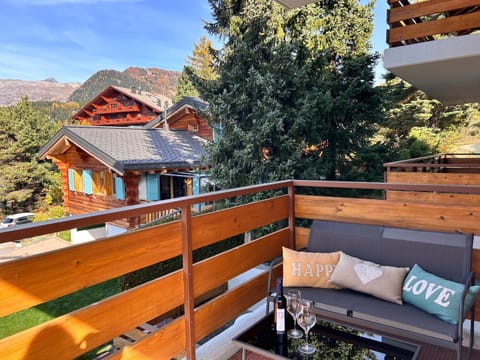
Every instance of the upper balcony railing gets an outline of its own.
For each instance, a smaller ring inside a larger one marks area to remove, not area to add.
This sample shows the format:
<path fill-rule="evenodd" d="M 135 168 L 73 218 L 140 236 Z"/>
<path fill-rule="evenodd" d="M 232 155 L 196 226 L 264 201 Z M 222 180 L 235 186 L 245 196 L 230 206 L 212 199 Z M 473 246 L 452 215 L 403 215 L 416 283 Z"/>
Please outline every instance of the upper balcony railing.
<path fill-rule="evenodd" d="M 392 201 L 384 199 L 384 190 L 438 192 L 480 195 L 480 186 L 431 185 L 305 181 L 284 181 L 150 203 L 19 226 L 0 231 L 0 243 L 9 242 L 55 232 L 141 216 L 174 208 L 181 209 L 181 219 L 87 243 L 81 244 L 11 261 L 0 263 L 0 317 L 7 316 L 77 291 L 174 258 L 181 258 L 180 269 L 12 335 L 0 340 L 0 359 L 72 359 L 136 328 L 148 324 L 149 334 L 109 355 L 108 359 L 170 359 L 183 353 L 189 359 L 196 359 L 195 344 L 234 319 L 266 296 L 269 274 L 265 271 L 243 283 L 227 290 L 200 305 L 195 300 L 237 276 L 280 255 L 283 247 L 305 248 L 309 229 L 298 225 L 300 220 L 320 219 L 480 234 L 479 207 L 468 203 L 439 203 Z M 263 230 L 251 240 L 202 260 L 196 260 L 195 251 L 258 229 Z M 192 214 L 192 206 L 209 201 L 219 203 L 233 198 L 243 199 L 243 205 L 228 207 L 226 202 L 223 208 L 199 215 Z M 368 191 L 363 198 L 345 196 L 341 197 L 310 195 L 328 188 Z M 155 320 L 177 308 L 184 309 L 172 321 L 157 328 Z M 474 250 L 472 270 L 480 274 L 480 250 Z M 274 270 L 273 276 L 280 276 L 282 269 L 280 264 Z"/>
<path fill-rule="evenodd" d="M 480 0 L 429 0 L 414 2 L 411 0 L 388 0 L 390 7 L 387 14 L 387 22 L 389 26 L 389 30 L 387 30 L 387 42 L 390 47 L 394 47 L 438 39 L 447 36 L 455 36 L 469 34 L 476 30 L 480 29 Z"/>

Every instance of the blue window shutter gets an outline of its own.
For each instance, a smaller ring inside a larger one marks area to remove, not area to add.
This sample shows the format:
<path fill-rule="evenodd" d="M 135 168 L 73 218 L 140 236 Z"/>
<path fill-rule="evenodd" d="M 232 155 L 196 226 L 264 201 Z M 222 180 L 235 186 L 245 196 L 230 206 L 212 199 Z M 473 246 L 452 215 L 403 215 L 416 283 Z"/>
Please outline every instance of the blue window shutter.
<path fill-rule="evenodd" d="M 68 187 L 70 191 L 75 191 L 75 185 L 74 170 L 72 169 L 68 169 Z"/>
<path fill-rule="evenodd" d="M 147 194 L 146 196 L 148 201 L 155 201 L 160 199 L 159 194 L 159 174 L 147 174 L 146 179 L 146 190 Z"/>
<path fill-rule="evenodd" d="M 115 190 L 116 198 L 120 200 L 125 200 L 125 191 L 123 182 L 122 178 L 118 177 L 115 177 Z"/>
<path fill-rule="evenodd" d="M 83 189 L 85 194 L 89 194 L 89 195 L 93 194 L 93 189 L 92 174 L 92 170 L 84 170 L 82 171 L 83 185 Z"/>

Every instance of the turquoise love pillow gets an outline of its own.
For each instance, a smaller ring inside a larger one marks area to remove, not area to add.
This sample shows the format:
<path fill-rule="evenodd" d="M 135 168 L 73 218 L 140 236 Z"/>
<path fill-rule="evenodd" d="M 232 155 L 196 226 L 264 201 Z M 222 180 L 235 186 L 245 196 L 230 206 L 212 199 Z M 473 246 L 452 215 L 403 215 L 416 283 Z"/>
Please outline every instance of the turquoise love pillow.
<path fill-rule="evenodd" d="M 416 263 L 410 271 L 404 281 L 402 291 L 402 297 L 404 302 L 414 305 L 431 314 L 443 320 L 456 325 L 459 321 L 458 316 L 462 293 L 465 285 L 439 277 L 428 272 L 423 269 Z M 465 313 L 468 311 L 474 302 L 477 295 L 480 291 L 480 286 L 471 286 L 466 296 L 464 305 Z"/>

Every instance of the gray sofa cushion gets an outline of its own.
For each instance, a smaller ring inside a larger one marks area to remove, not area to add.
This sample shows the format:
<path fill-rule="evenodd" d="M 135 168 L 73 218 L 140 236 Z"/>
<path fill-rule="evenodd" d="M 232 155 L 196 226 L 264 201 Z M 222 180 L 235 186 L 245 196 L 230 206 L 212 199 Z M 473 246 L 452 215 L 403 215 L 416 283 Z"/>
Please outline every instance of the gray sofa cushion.
<path fill-rule="evenodd" d="M 302 297 L 315 301 L 315 307 L 333 312 L 345 316 L 370 321 L 394 328 L 410 331 L 444 340 L 453 341 L 457 340 L 457 326 L 441 320 L 414 306 L 408 304 L 400 305 L 375 298 L 369 295 L 357 292 L 347 289 L 335 290 L 337 289 L 330 289 L 308 288 L 303 287 L 298 288 L 301 292 Z"/>
<path fill-rule="evenodd" d="M 331 221 L 314 221 L 311 226 L 309 238 L 307 247 L 307 251 L 320 252 L 327 252 L 342 251 L 346 254 L 374 262 L 379 262 L 380 255 L 380 250 L 379 246 L 382 239 L 383 230 L 382 226 L 359 224 L 344 223 Z"/>
<path fill-rule="evenodd" d="M 427 271 L 438 276 L 457 282 L 464 283 L 471 271 L 471 251 L 466 251 L 466 249 L 472 249 L 473 239 L 473 234 L 447 233 L 385 227 L 381 245 L 381 254 L 382 262 L 394 266 L 411 266 L 418 264 Z"/>
<path fill-rule="evenodd" d="M 319 252 L 327 252 L 342 251 L 346 254 L 383 265 L 402 267 L 410 267 L 417 263 L 424 269 L 438 276 L 457 282 L 464 283 L 471 270 L 471 253 L 464 249 L 472 249 L 473 239 L 473 234 L 450 233 L 416 230 L 361 224 L 346 223 L 331 221 L 313 221 L 306 251 Z"/>

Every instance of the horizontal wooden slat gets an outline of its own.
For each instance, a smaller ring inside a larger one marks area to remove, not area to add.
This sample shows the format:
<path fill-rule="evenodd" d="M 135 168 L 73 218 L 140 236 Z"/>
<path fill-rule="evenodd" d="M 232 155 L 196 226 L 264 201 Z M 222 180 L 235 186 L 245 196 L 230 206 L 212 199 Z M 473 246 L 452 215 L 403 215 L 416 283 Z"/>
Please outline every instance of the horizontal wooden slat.
<path fill-rule="evenodd" d="M 181 254 L 180 229 L 179 221 L 167 224 L 121 235 L 106 239 L 68 247 L 51 252 L 0 264 L 0 317 L 47 301 L 58 297 L 116 277 Z"/>
<path fill-rule="evenodd" d="M 313 196 L 297 195 L 295 199 L 296 216 L 300 218 L 345 221 L 357 223 L 377 224 L 418 229 L 480 234 L 480 208 L 470 205 L 433 204 L 398 202 L 394 201 Z"/>
<path fill-rule="evenodd" d="M 101 345 L 115 337 L 141 324 L 159 316 L 175 308 L 183 303 L 183 280 L 181 270 L 120 294 L 52 320 L 4 339 L 0 339 L 0 359 L 71 359 L 89 350 Z"/>
<path fill-rule="evenodd" d="M 387 19 L 388 24 L 418 17 L 429 15 L 465 8 L 472 6 L 480 5 L 479 0 L 430 0 L 410 4 L 410 5 L 392 8 Z"/>
<path fill-rule="evenodd" d="M 429 192 L 416 192 L 394 191 L 386 191 L 386 199 L 394 201 L 417 202 L 429 202 L 457 204 L 471 204 L 475 206 L 480 206 L 480 195 L 472 194 L 468 195 L 462 194 L 454 194 Z"/>
<path fill-rule="evenodd" d="M 480 185 L 480 174 L 451 173 L 434 173 L 412 172 L 387 172 L 387 183 L 392 183 L 424 184 L 429 184 L 433 186 L 436 184 L 442 184 L 449 185 L 447 184 L 468 185 Z"/>
<path fill-rule="evenodd" d="M 195 312 L 195 332 L 197 341 L 201 339 L 240 314 L 259 301 L 267 296 L 268 273 L 263 273 L 251 279 L 247 282 L 216 298 L 199 307 Z M 272 274 L 273 279 L 282 275 L 282 266 L 278 265 L 274 270 Z"/>
<path fill-rule="evenodd" d="M 288 228 L 286 228 L 253 241 L 195 264 L 193 269 L 194 289 L 194 295 L 196 297 L 234 277 L 258 265 L 274 258 L 282 255 L 282 246 L 288 246 Z M 222 272 L 217 270 L 222 268 Z"/>
<path fill-rule="evenodd" d="M 480 27 L 480 11 L 468 14 L 462 15 L 436 20 L 400 27 L 394 28 L 387 31 L 387 42 L 390 44 L 394 44 L 403 41 L 420 37 L 438 34 L 444 34 L 470 29 L 474 29 Z"/>
<path fill-rule="evenodd" d="M 260 201 L 243 206 L 239 206 L 194 217 L 192 220 L 192 230 L 193 248 L 196 249 L 259 227 L 279 221 L 288 217 L 288 196 L 287 195 Z"/>
<path fill-rule="evenodd" d="M 184 351 L 185 347 L 185 324 L 184 317 L 181 316 L 156 332 L 136 342 L 130 346 L 126 346 L 116 353 L 108 357 L 108 360 L 120 359 L 125 360 L 170 360 Z"/>

